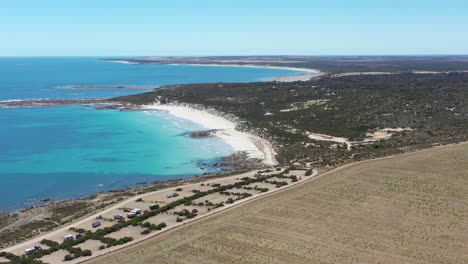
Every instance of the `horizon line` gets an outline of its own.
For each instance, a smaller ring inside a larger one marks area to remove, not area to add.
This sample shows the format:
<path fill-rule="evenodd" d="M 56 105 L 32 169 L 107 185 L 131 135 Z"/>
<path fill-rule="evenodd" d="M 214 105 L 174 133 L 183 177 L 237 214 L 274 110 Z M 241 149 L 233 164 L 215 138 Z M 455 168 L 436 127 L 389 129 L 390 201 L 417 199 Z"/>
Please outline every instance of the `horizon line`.
<path fill-rule="evenodd" d="M 35 57 L 40 57 L 44 58 L 49 57 L 133 57 L 131 58 L 140 57 L 252 57 L 256 56 L 261 57 L 271 56 L 276 57 L 283 57 L 287 56 L 292 57 L 428 57 L 432 56 L 436 57 L 451 56 L 468 56 L 468 52 L 467 54 L 333 54 L 311 55 L 303 54 L 301 55 L 297 54 L 293 55 L 283 54 L 262 54 L 240 55 L 231 55 L 227 54 L 223 55 L 0 55 L 0 58 L 7 58 L 18 57 L 22 58 Z"/>

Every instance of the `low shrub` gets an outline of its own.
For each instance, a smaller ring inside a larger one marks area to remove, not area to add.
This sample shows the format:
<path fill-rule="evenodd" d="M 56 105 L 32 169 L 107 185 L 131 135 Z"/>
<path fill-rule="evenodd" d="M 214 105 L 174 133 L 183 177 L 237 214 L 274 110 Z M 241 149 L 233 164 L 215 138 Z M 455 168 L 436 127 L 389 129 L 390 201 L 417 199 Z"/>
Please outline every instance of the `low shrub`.
<path fill-rule="evenodd" d="M 150 229 L 146 229 L 142 231 L 141 234 L 142 235 L 146 235 L 152 232 L 151 231 Z"/>

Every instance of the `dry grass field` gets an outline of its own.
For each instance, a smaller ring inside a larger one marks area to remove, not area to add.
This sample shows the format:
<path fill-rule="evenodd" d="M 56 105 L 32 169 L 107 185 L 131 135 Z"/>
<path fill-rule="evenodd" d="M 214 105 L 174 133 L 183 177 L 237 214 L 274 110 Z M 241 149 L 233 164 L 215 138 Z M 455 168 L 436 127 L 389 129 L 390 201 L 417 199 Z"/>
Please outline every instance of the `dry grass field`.
<path fill-rule="evenodd" d="M 240 206 L 111 254 L 95 259 L 93 263 L 284 263 L 468 263 L 468 144 L 464 144 L 414 153 L 402 156 L 353 164 L 344 168 L 332 171 L 304 184 L 244 204 Z"/>

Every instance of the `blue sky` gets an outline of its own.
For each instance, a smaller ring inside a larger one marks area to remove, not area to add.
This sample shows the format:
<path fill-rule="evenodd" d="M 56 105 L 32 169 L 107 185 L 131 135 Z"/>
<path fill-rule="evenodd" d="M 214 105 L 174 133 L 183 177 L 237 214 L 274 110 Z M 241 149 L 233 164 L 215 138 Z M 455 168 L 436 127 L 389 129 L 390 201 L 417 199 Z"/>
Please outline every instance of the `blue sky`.
<path fill-rule="evenodd" d="M 308 55 L 337 55 L 462 54 L 468 54 L 468 1 L 452 0 L 314 0 L 131 0 L 0 0 L 0 56 L 94 56 L 187 55 L 271 55 L 275 54 Z"/>

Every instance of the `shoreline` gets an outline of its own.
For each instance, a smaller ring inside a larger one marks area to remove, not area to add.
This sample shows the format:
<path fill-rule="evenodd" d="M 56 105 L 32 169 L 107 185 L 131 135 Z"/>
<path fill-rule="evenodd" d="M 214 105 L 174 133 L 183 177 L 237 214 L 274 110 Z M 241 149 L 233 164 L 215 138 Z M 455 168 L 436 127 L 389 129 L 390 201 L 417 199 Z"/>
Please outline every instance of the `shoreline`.
<path fill-rule="evenodd" d="M 263 78 L 262 77 L 261 81 L 266 82 L 273 81 L 284 82 L 307 81 L 313 78 L 321 76 L 327 74 L 317 69 L 300 68 L 281 66 L 258 65 L 252 64 L 218 64 L 214 63 L 212 64 L 182 63 L 170 63 L 166 64 L 160 63 L 155 63 L 147 62 L 149 63 L 134 62 L 123 60 L 102 60 L 106 62 L 111 62 L 129 64 L 142 65 L 146 64 L 167 65 L 197 66 L 210 67 L 234 67 L 257 68 L 271 69 L 288 70 L 300 72 L 298 74 L 288 75 L 283 75 L 271 77 Z"/>
<path fill-rule="evenodd" d="M 233 155 L 237 154 L 241 152 L 246 153 L 248 159 L 268 167 L 274 166 L 278 164 L 275 158 L 276 153 L 271 143 L 260 137 L 244 132 L 235 130 L 237 123 L 213 113 L 214 111 L 207 112 L 208 109 L 201 110 L 186 106 L 178 105 L 150 105 L 137 110 L 160 110 L 168 112 L 170 115 L 190 121 L 202 125 L 208 129 L 215 129 L 217 130 L 213 135 L 232 147 L 234 151 Z M 37 107 L 51 107 L 71 105 L 113 104 L 105 99 L 56 99 L 48 98 L 44 99 L 13 99 L 0 101 L 0 108 Z M 199 65 L 203 66 L 243 67 L 256 68 L 277 68 L 294 70 L 300 72 L 305 70 L 285 67 L 267 67 L 252 65 Z M 70 198 L 57 200 L 54 198 L 50 198 L 53 202 L 58 202 L 72 200 L 86 199 L 87 197 Z M 10 213 L 26 209 L 30 206 L 26 206 L 17 209 L 5 211 L 0 211 L 0 213 Z M 33 205 L 35 207 L 49 204 L 41 202 Z M 118 63 L 141 64 L 131 62 L 119 61 L 113 61 Z M 198 177 L 199 175 L 194 174 L 187 177 L 191 179 Z M 104 192 L 104 193 L 115 190 L 115 188 Z M 129 189 L 137 188 L 139 186 L 133 186 Z M 80 88 L 89 86 L 75 86 Z M 228 158 L 231 156 L 221 157 L 222 158 Z M 238 169 L 234 169 L 230 172 L 237 170 Z M 125 86 L 118 86 L 119 88 Z"/>
<path fill-rule="evenodd" d="M 240 170 L 267 167 L 272 167 L 279 164 L 275 158 L 276 153 L 271 143 L 265 139 L 249 133 L 236 130 L 237 122 L 233 121 L 234 118 L 224 117 L 219 112 L 201 107 L 195 108 L 192 106 L 177 104 L 164 105 L 158 104 L 153 105 L 131 106 L 123 106 L 123 108 L 109 108 L 124 111 L 128 110 L 131 111 L 163 111 L 174 117 L 186 120 L 202 126 L 207 130 L 215 130 L 210 137 L 219 139 L 232 148 L 233 152 L 231 155 L 220 157 L 218 161 L 231 158 L 241 153 L 245 153 L 246 155 L 237 160 L 231 161 L 235 163 L 242 163 L 251 164 L 253 167 L 246 166 L 242 168 L 227 164 L 230 168 L 228 171 L 215 173 L 216 174 L 232 173 Z M 0 107 L 53 107 L 71 104 L 89 105 L 90 104 L 111 104 L 116 102 L 99 102 L 92 100 L 69 100 L 71 101 L 53 103 L 46 101 L 42 103 L 37 103 L 35 99 L 31 105 L 27 104 L 29 101 L 14 100 L 14 105 L 2 106 L 0 101 Z M 136 182 L 135 184 L 127 188 L 117 188 L 91 194 L 84 197 L 79 197 L 62 199 L 48 198 L 53 203 L 86 199 L 94 195 L 104 193 L 110 193 L 114 191 L 137 189 L 144 186 L 138 186 Z M 11 210 L 0 211 L 0 214 L 5 214 L 12 213 L 33 207 L 47 206 L 50 202 L 40 202 L 30 206 L 26 206 Z M 187 180 L 196 179 L 202 177 L 202 175 L 192 174 L 188 174 L 186 178 L 176 178 L 160 181 L 166 183 L 182 179 Z M 150 186 L 159 181 L 155 180 Z M 107 108 L 102 108 L 102 110 L 107 110 Z"/>
<path fill-rule="evenodd" d="M 306 81 L 319 76 L 327 74 L 316 69 L 302 68 L 287 67 L 277 66 L 270 66 L 266 65 L 264 66 L 260 65 L 248 64 L 167 64 L 170 65 L 184 65 L 195 66 L 218 67 L 235 67 L 256 68 L 275 69 L 296 71 L 300 73 L 292 75 L 284 75 L 272 77 L 264 78 L 260 79 L 265 82 L 271 81 L 288 82 L 302 81 Z"/>
<path fill-rule="evenodd" d="M 275 158 L 276 153 L 271 143 L 264 139 L 246 132 L 242 132 L 236 129 L 237 124 L 234 122 L 220 115 L 215 114 L 207 109 L 199 109 L 185 105 L 175 104 L 165 105 L 157 104 L 142 106 L 141 110 L 153 110 L 166 111 L 172 116 L 190 121 L 201 125 L 208 130 L 216 130 L 213 134 L 213 136 L 219 138 L 232 147 L 236 153 L 243 152 L 251 159 L 256 159 L 261 160 L 264 165 L 271 166 L 277 165 L 277 162 Z"/>
<path fill-rule="evenodd" d="M 271 143 L 263 138 L 244 132 L 236 130 L 237 123 L 213 110 L 205 109 L 201 107 L 195 108 L 190 106 L 178 104 L 165 105 L 153 104 L 154 105 L 131 106 L 125 105 L 120 111 L 147 111 L 164 111 L 174 117 L 186 120 L 200 125 L 206 128 L 206 130 L 217 130 L 212 133 L 211 137 L 220 139 L 234 150 L 231 155 L 218 158 L 219 162 L 224 158 L 229 158 L 240 153 L 245 153 L 247 157 L 233 162 L 240 163 L 251 161 L 259 170 L 263 167 L 272 167 L 278 164 L 275 158 L 276 153 Z M 130 187 L 111 189 L 90 194 L 84 197 L 79 197 L 62 199 L 46 198 L 51 201 L 39 202 L 33 205 L 11 210 L 0 211 L 0 214 L 8 214 L 34 207 L 46 206 L 51 203 L 57 203 L 69 201 L 85 200 L 94 195 L 104 194 L 124 190 L 132 190 L 152 186 L 158 182 L 169 183 L 181 180 L 191 180 L 203 177 L 203 175 L 193 174 L 187 174 L 187 178 L 182 178 L 178 177 L 161 181 L 157 180 L 150 182 L 150 186 L 140 186 L 136 183 Z M 91 104 L 110 104 L 115 103 L 104 100 L 85 99 L 71 100 L 61 100 L 56 102 L 54 98 L 51 100 L 35 100 L 31 101 L 32 105 L 26 104 L 30 101 L 15 100 L 11 102 L 16 105 L 8 105 L 8 107 L 54 107 L 72 104 L 88 105 Z M 215 173 L 213 174 L 220 174 L 231 173 L 244 170 L 232 166 L 228 171 Z M 101 110 L 107 110 L 105 107 Z M 1 101 L 0 108 L 2 107 Z M 213 173 L 207 174 L 212 175 Z"/>

